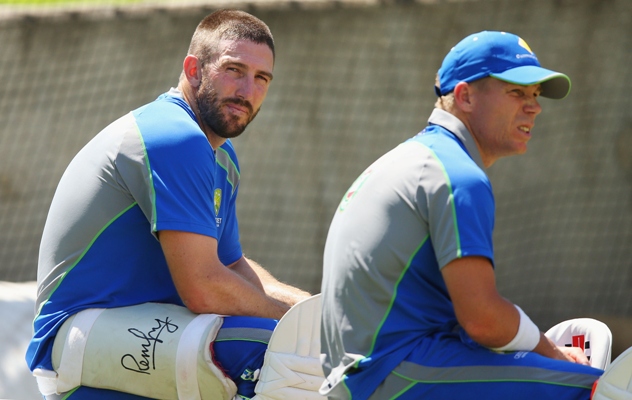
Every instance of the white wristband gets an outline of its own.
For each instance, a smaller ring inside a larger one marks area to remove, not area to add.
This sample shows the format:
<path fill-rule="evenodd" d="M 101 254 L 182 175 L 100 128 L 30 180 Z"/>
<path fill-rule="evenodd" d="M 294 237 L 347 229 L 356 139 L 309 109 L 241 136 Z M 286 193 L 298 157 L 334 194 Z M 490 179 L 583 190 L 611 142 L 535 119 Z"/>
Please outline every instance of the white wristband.
<path fill-rule="evenodd" d="M 519 306 L 514 304 L 520 315 L 520 319 L 518 331 L 515 337 L 506 345 L 498 348 L 492 348 L 492 350 L 501 352 L 504 351 L 532 351 L 538 344 L 540 340 L 540 330 L 530 319 Z"/>

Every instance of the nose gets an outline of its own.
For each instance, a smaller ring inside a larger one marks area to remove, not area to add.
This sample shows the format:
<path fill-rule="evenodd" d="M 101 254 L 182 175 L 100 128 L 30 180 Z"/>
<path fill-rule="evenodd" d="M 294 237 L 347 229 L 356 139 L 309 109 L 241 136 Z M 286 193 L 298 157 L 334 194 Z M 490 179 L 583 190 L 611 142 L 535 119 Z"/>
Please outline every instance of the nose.
<path fill-rule="evenodd" d="M 535 97 L 525 105 L 525 112 L 529 114 L 534 114 L 532 115 L 536 116 L 542 111 L 542 108 L 538 101 L 536 97 Z"/>
<path fill-rule="evenodd" d="M 254 79 L 249 76 L 245 76 L 239 80 L 239 84 L 235 93 L 236 96 L 243 100 L 252 101 L 254 94 L 255 88 Z"/>

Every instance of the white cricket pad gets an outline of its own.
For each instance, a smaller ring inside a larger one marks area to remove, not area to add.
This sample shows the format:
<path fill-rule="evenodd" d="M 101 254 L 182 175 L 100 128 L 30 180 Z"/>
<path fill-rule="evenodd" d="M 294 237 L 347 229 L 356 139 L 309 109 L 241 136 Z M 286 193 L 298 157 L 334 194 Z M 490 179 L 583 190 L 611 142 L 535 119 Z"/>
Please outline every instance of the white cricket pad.
<path fill-rule="evenodd" d="M 170 400 L 203 400 L 232 399 L 236 392 L 236 386 L 212 361 L 209 349 L 210 343 L 215 339 L 223 321 L 220 316 L 209 314 L 196 315 L 184 307 L 168 304 L 146 303 L 140 305 L 109 309 L 87 309 L 69 318 L 61 327 L 54 342 L 52 360 L 55 371 L 34 370 L 41 391 L 44 395 L 65 393 L 80 385 L 124 392 L 146 397 Z"/>
<path fill-rule="evenodd" d="M 293 400 L 302 399 L 309 400 L 326 398 L 317 392 L 325 379 L 320 362 L 320 334 L 321 302 L 320 293 L 296 304 L 280 320 L 271 337 L 257 385 L 255 389 L 256 395 L 252 400 Z"/>
<path fill-rule="evenodd" d="M 545 335 L 553 341 L 557 346 L 575 347 L 579 347 L 583 349 L 591 364 L 594 368 L 604 369 L 610 364 L 611 360 L 612 334 L 607 325 L 594 319 L 586 318 L 579 318 L 561 322 L 547 331 Z"/>
<path fill-rule="evenodd" d="M 606 369 L 604 373 L 599 379 L 593 395 L 592 400 L 632 400 L 632 348 L 629 348 L 613 361 Z"/>

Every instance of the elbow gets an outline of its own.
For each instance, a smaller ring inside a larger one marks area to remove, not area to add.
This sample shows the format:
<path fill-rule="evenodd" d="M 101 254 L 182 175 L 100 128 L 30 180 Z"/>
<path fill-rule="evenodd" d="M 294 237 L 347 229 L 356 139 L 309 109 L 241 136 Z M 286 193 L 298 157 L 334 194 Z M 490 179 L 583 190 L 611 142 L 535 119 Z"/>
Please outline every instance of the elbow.
<path fill-rule="evenodd" d="M 189 302 L 185 301 L 184 303 L 186 308 L 193 313 L 197 314 L 201 314 L 208 313 L 208 309 L 206 309 L 203 305 L 198 302 Z"/>
<path fill-rule="evenodd" d="M 187 309 L 192 312 L 196 314 L 202 314 L 208 312 L 208 307 L 200 301 L 200 297 L 196 296 L 180 296 L 182 301 Z"/>
<path fill-rule="evenodd" d="M 505 329 L 501 326 L 497 326 L 497 321 L 472 321 L 461 324 L 461 325 L 470 338 L 482 346 L 490 348 L 500 347 L 508 343 L 511 339 L 511 337 L 504 337 Z"/>
<path fill-rule="evenodd" d="M 476 342 L 482 345 L 486 345 L 489 340 L 490 335 L 490 331 L 489 326 L 486 326 L 485 324 L 473 322 L 469 322 L 460 324 L 470 338 Z"/>
<path fill-rule="evenodd" d="M 207 314 L 230 315 L 242 315 L 244 311 L 240 308 L 234 299 L 223 297 L 221 293 L 214 293 L 210 295 L 208 291 L 198 290 L 190 290 L 185 294 L 180 294 L 180 297 L 186 308 L 190 311 L 196 314 Z"/>
<path fill-rule="evenodd" d="M 180 298 L 188 310 L 196 314 L 215 313 L 220 314 L 221 310 L 216 309 L 212 306 L 217 305 L 217 301 L 213 301 L 213 297 L 204 292 L 200 289 L 193 287 L 188 287 L 186 291 L 179 291 Z"/>

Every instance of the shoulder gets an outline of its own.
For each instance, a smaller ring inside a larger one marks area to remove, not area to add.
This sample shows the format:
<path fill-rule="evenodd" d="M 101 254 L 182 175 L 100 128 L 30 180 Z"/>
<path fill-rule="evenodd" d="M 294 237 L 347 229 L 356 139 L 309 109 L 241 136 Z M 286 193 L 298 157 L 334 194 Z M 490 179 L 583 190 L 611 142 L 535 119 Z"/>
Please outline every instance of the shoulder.
<path fill-rule="evenodd" d="M 448 176 L 456 178 L 475 177 L 479 179 L 487 180 L 487 176 L 485 170 L 477 163 L 469 152 L 466 146 L 457 136 L 447 129 L 441 126 L 435 125 L 431 125 L 410 140 L 412 142 L 424 145 L 445 171 Z"/>
<path fill-rule="evenodd" d="M 240 181 L 240 169 L 235 150 L 229 139 L 223 145 L 219 147 L 215 153 L 216 161 L 217 165 L 223 170 L 225 170 L 227 182 L 232 186 L 232 193 L 235 193 Z"/>
<path fill-rule="evenodd" d="M 205 137 L 196 120 L 194 113 L 185 101 L 180 98 L 164 94 L 159 97 L 155 100 L 131 112 L 142 135 L 148 135 L 155 132 L 159 134 L 167 133 L 173 133 L 186 134 L 203 138 Z"/>
<path fill-rule="evenodd" d="M 137 128 L 137 132 L 140 137 L 147 152 L 152 153 L 166 151 L 173 152 L 173 156 L 193 158 L 201 155 L 205 158 L 212 157 L 212 150 L 207 138 L 199 126 L 190 108 L 184 100 L 170 96 L 164 95 L 154 101 L 132 112 Z"/>
<path fill-rule="evenodd" d="M 217 149 L 216 155 L 218 163 L 225 164 L 223 165 L 227 167 L 230 163 L 239 171 L 239 164 L 237 155 L 233 144 L 229 138 L 228 140 Z"/>
<path fill-rule="evenodd" d="M 485 172 L 470 156 L 465 146 L 458 138 L 445 128 L 438 126 L 430 126 L 419 134 L 404 143 L 410 147 L 418 147 L 420 157 L 415 162 L 420 164 L 415 168 L 418 172 L 418 186 L 428 196 L 436 195 L 451 196 L 456 201 L 468 201 L 477 198 L 492 198 L 491 182 Z"/>

